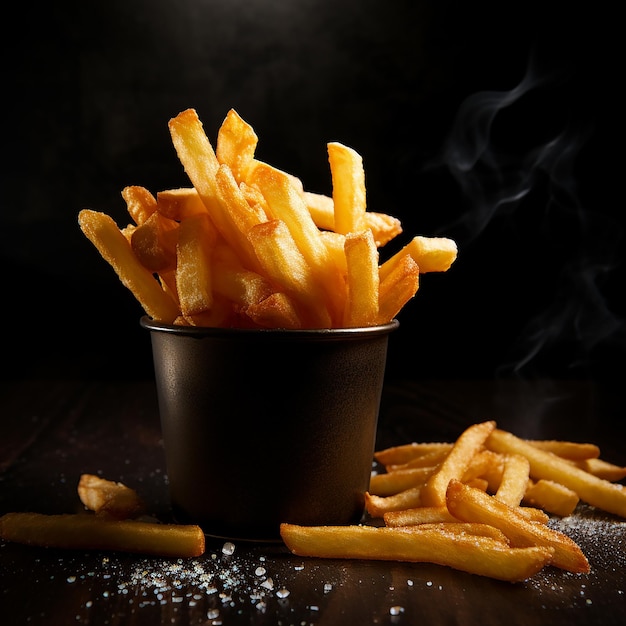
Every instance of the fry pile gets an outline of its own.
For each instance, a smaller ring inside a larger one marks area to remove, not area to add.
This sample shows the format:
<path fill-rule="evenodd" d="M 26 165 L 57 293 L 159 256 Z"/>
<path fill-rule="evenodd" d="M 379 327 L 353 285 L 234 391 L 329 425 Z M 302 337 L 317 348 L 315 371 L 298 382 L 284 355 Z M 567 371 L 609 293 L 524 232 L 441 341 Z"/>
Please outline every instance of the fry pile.
<path fill-rule="evenodd" d="M 310 527 L 281 524 L 281 537 L 293 553 L 303 556 L 392 560 L 436 563 L 472 573 L 512 582 L 526 580 L 548 564 L 575 573 L 587 573 L 590 565 L 579 546 L 570 538 L 548 526 L 549 514 L 568 516 L 580 501 L 621 517 L 626 517 L 626 487 L 616 482 L 626 477 L 626 468 L 601 460 L 599 448 L 593 444 L 549 440 L 543 441 L 525 440 L 498 428 L 493 420 L 469 426 L 454 443 L 412 443 L 377 451 L 374 458 L 386 471 L 372 475 L 365 502 L 368 515 L 383 522 L 382 526 L 366 525 Z"/>
<path fill-rule="evenodd" d="M 387 214 L 367 211 L 363 160 L 355 150 L 336 142 L 327 143 L 333 197 L 306 191 L 300 179 L 254 158 L 258 139 L 252 127 L 231 109 L 219 129 L 215 151 L 194 109 L 187 109 L 168 122 L 173 144 L 192 186 L 160 191 L 154 195 L 142 186 L 127 186 L 122 192 L 132 222 L 121 230 L 107 214 L 87 209 L 80 211 L 78 225 L 152 319 L 166 323 L 220 327 L 335 328 L 368 326 L 390 322 L 418 290 L 420 273 L 447 271 L 457 257 L 456 242 L 446 238 L 417 236 L 382 263 L 378 250 L 402 232 L 401 221 Z"/>
<path fill-rule="evenodd" d="M 135 519 L 144 512 L 144 504 L 134 490 L 121 483 L 112 481 L 90 474 L 83 474 L 80 478 L 77 491 L 81 502 L 89 512 L 84 514 L 60 514 L 52 515 L 30 512 L 11 512 L 0 516 L 0 539 L 8 541 L 49 548 L 120 551 L 167 557 L 196 557 L 205 552 L 205 535 L 198 525 L 165 524 Z"/>

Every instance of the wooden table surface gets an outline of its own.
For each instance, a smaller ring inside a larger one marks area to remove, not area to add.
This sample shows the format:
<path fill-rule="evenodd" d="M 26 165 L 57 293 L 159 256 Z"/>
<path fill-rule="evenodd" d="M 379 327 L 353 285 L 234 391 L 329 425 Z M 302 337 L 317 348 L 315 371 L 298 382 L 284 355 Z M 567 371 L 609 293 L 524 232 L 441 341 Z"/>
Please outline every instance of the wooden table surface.
<path fill-rule="evenodd" d="M 626 624 L 626 521 L 581 505 L 571 517 L 550 521 L 577 541 L 592 564 L 589 575 L 575 575 L 548 566 L 529 581 L 512 584 L 472 575 L 435 565 L 388 562 L 308 559 L 292 556 L 282 545 L 237 543 L 231 556 L 221 552 L 225 541 L 208 539 L 204 556 L 187 560 L 151 558 L 128 554 L 45 549 L 0 542 L 0 622 L 9 626 L 28 624 L 152 625 L 235 624 L 281 625 L 388 624 L 574 625 L 578 624 Z M 81 510 L 75 489 L 81 473 L 96 473 L 138 489 L 156 516 L 166 521 L 169 514 L 167 481 L 154 384 L 150 381 L 6 381 L 0 384 L 0 514 L 12 511 L 67 513 Z M 584 381 L 397 381 L 387 382 L 382 401 L 377 448 L 415 441 L 453 441 L 469 424 L 489 419 L 520 436 L 590 441 L 600 445 L 603 459 L 626 465 L 624 390 Z M 259 468 L 259 488 L 280 488 L 263 484 L 263 470 Z"/>

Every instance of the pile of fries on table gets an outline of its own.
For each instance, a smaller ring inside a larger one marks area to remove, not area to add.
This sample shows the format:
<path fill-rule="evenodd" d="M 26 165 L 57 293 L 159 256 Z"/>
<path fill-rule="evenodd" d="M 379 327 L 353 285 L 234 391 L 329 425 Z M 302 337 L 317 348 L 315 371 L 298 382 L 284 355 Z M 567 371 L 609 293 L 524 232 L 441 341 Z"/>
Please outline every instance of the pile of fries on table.
<path fill-rule="evenodd" d="M 626 487 L 616 482 L 626 477 L 626 468 L 601 460 L 599 448 L 593 444 L 547 440 L 525 440 L 496 427 L 495 420 L 469 426 L 454 443 L 413 443 L 376 451 L 375 458 L 386 470 L 372 476 L 366 499 L 368 515 L 384 524 L 307 527 L 288 524 L 281 525 L 282 538 L 291 551 L 302 556 L 393 560 L 436 563 L 472 573 L 512 582 L 526 580 L 548 565 L 576 573 L 590 572 L 589 562 L 577 544 L 567 536 L 549 526 L 550 515 L 566 516 L 572 513 L 580 501 L 621 517 L 626 517 Z"/>

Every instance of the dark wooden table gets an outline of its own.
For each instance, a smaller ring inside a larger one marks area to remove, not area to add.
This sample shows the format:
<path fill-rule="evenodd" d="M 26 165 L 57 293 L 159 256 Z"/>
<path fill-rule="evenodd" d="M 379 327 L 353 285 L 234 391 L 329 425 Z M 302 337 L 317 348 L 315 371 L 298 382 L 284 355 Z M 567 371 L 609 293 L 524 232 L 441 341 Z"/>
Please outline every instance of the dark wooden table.
<path fill-rule="evenodd" d="M 149 558 L 127 554 L 42 549 L 0 542 L 0 623 L 8 625 L 129 624 L 153 625 L 234 624 L 308 625 L 395 624 L 569 625 L 626 623 L 626 521 L 581 505 L 571 518 L 551 521 L 578 541 L 592 565 L 589 575 L 574 575 L 549 567 L 524 583 L 505 583 L 433 565 L 386 562 L 304 559 L 291 556 L 282 545 L 236 543 L 233 555 L 222 553 L 223 541 L 208 540 L 206 555 L 188 560 Z M 167 482 L 154 387 L 152 381 L 7 381 L 0 385 L 0 514 L 10 511 L 61 513 L 80 511 L 76 488 L 80 474 L 88 472 L 124 482 L 138 490 L 159 518 L 168 519 Z M 453 440 L 471 423 L 495 418 L 499 426 L 524 437 L 569 439 L 599 443 L 604 459 L 626 465 L 625 390 L 588 382 L 506 380 L 502 381 L 396 381 L 387 383 L 382 403 L 378 439 L 378 448 L 418 440 Z M 259 489 L 281 488 L 263 483 L 263 470 L 259 468 Z"/>

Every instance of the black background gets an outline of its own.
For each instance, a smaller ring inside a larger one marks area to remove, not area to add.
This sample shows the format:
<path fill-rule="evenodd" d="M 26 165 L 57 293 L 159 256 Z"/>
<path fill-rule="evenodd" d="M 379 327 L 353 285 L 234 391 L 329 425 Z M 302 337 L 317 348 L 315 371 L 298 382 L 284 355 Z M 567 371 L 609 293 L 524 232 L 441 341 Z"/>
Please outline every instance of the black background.
<path fill-rule="evenodd" d="M 460 255 L 449 273 L 423 275 L 417 296 L 400 315 L 401 327 L 391 339 L 389 373 L 394 377 L 555 376 L 623 379 L 624 372 L 624 255 L 622 43 L 616 33 L 620 18 L 614 4 L 399 0 L 112 0 L 17 5 L 3 41 L 3 156 L 1 188 L 2 319 L 4 372 L 10 377 L 152 377 L 149 337 L 138 325 L 141 308 L 78 229 L 77 214 L 84 206 L 111 214 L 121 227 L 129 222 L 120 192 L 128 184 L 143 185 L 152 191 L 189 185 L 171 143 L 166 122 L 183 109 L 195 107 L 212 142 L 228 109 L 234 108 L 259 134 L 258 158 L 299 175 L 309 190 L 331 193 L 325 143 L 338 140 L 355 148 L 364 157 L 370 210 L 389 212 L 402 220 L 405 233 L 381 252 L 385 257 L 416 234 L 453 237 Z"/>

